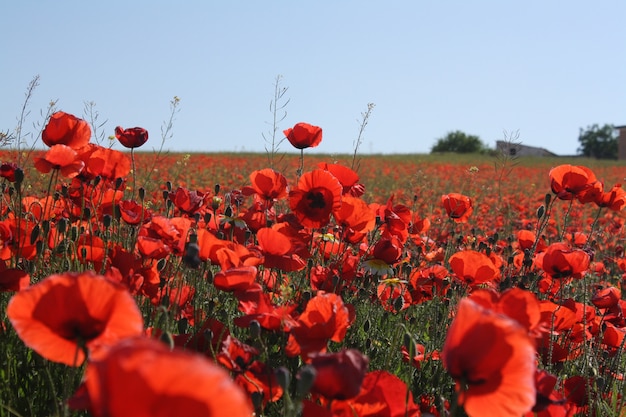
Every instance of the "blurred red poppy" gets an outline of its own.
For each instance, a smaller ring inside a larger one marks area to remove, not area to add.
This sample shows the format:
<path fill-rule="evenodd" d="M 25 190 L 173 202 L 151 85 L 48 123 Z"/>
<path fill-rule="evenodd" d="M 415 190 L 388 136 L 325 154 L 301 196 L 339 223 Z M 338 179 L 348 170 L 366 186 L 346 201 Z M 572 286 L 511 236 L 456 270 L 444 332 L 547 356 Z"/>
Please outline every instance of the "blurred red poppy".
<path fill-rule="evenodd" d="M 517 417 L 529 411 L 535 403 L 536 396 L 535 381 L 535 349 L 527 331 L 514 320 L 484 308 L 468 298 L 464 298 L 459 302 L 458 311 L 448 330 L 442 353 L 443 365 L 456 382 L 456 389 L 459 394 L 459 401 L 469 416 Z"/>
<path fill-rule="evenodd" d="M 87 121 L 80 119 L 73 115 L 60 111 L 53 113 L 47 124 L 42 132 L 42 141 L 49 147 L 60 144 L 68 146 L 73 149 L 79 149 L 88 144 L 91 136 L 91 129 Z"/>
<path fill-rule="evenodd" d="M 71 409 L 86 409 L 95 417 L 136 417 L 205 416 L 222 415 L 232 417 L 248 417 L 252 415 L 252 407 L 242 390 L 235 384 L 224 369 L 200 355 L 177 349 L 171 350 L 164 343 L 148 338 L 131 338 L 116 344 L 103 357 L 90 361 L 87 367 L 83 384 L 69 402 Z"/>
<path fill-rule="evenodd" d="M 298 123 L 292 128 L 287 129 L 283 132 L 290 143 L 297 149 L 303 149 L 317 146 L 321 143 L 322 137 L 322 130 L 320 127 L 311 125 L 307 123 L 302 122 Z"/>
<path fill-rule="evenodd" d="M 543 254 L 541 266 L 543 270 L 553 278 L 581 278 L 583 273 L 589 268 L 590 258 L 588 253 L 580 249 L 573 249 L 567 243 L 558 242 L 550 245 Z"/>
<path fill-rule="evenodd" d="M 286 352 L 288 356 L 293 356 L 300 355 L 305 358 L 309 353 L 321 352 L 326 352 L 328 340 L 340 342 L 344 339 L 350 323 L 349 312 L 340 296 L 332 293 L 320 293 L 308 301 L 304 312 L 297 319 L 297 324 L 290 333 L 286 348 Z"/>
<path fill-rule="evenodd" d="M 0 165 L 0 177 L 6 179 L 10 182 L 15 182 L 15 172 L 18 168 L 17 164 L 9 162 L 5 162 Z"/>
<path fill-rule="evenodd" d="M 136 127 L 124 129 L 118 125 L 115 129 L 115 136 L 122 145 L 127 148 L 137 148 L 143 145 L 148 139 L 148 131 L 145 129 L 140 127 Z"/>
<path fill-rule="evenodd" d="M 472 250 L 465 250 L 456 253 L 450 257 L 449 261 L 450 267 L 458 279 L 470 285 L 476 285 L 494 281 L 500 277 L 500 271 L 488 256 L 483 253 Z"/>
<path fill-rule="evenodd" d="M 356 349 L 348 349 L 335 353 L 318 353 L 310 355 L 310 365 L 316 370 L 316 375 L 311 392 L 324 396 L 327 400 L 332 400 L 336 399 L 343 400 L 354 397 L 359 394 L 369 363 L 369 358 Z"/>
<path fill-rule="evenodd" d="M 289 331 L 290 328 L 297 325 L 291 314 L 298 306 L 297 304 L 281 306 L 277 306 L 273 304 L 267 291 L 264 290 L 259 283 L 253 283 L 249 287 L 242 291 L 235 292 L 235 295 L 239 302 L 238 309 L 245 315 L 234 319 L 234 323 L 240 327 L 248 327 L 252 321 L 257 321 L 262 328 L 274 331 Z"/>
<path fill-rule="evenodd" d="M 610 286 L 605 288 L 601 288 L 596 291 L 591 300 L 594 305 L 599 308 L 611 308 L 617 306 L 621 298 L 621 293 L 620 289 L 613 286 Z"/>
<path fill-rule="evenodd" d="M 607 207 L 611 210 L 616 211 L 620 211 L 626 207 L 626 191 L 622 188 L 621 184 L 615 184 L 609 191 L 598 193 L 595 199 L 595 203 L 600 207 Z"/>
<path fill-rule="evenodd" d="M 143 334 L 143 321 L 141 313 L 134 300 L 125 288 L 91 272 L 77 273 L 68 273 L 52 275 L 36 284 L 15 294 L 7 306 L 7 315 L 17 333 L 24 343 L 48 360 L 74 366 L 82 365 L 87 349 L 91 355 L 99 348 L 112 344 L 123 338 Z"/>
<path fill-rule="evenodd" d="M 598 194 L 602 193 L 603 189 L 602 183 L 598 181 L 594 173 L 588 168 L 584 166 L 575 166 L 567 164 L 563 164 L 553 168 L 549 172 L 549 176 L 552 190 L 559 199 L 566 200 L 578 199 L 582 203 L 593 201 Z"/>
<path fill-rule="evenodd" d="M 298 183 L 297 188 L 289 193 L 289 199 L 290 207 L 298 220 L 303 226 L 313 228 L 319 228 L 328 224 L 332 213 L 340 209 L 341 203 L 342 188 L 340 183 L 332 174 L 327 171 L 317 169 L 303 174 Z"/>
<path fill-rule="evenodd" d="M 464 195 L 457 193 L 450 193 L 441 197 L 441 202 L 449 217 L 456 223 L 466 223 L 473 211 L 473 204 L 471 199 Z"/>
<path fill-rule="evenodd" d="M 140 204 L 133 200 L 123 200 L 118 202 L 118 206 L 121 217 L 124 222 L 130 225 L 138 225 L 139 223 L 146 222 L 150 221 L 152 216 L 151 211 L 144 207 Z"/>
<path fill-rule="evenodd" d="M 26 288 L 30 285 L 30 276 L 27 272 L 17 268 L 7 268 L 5 260 L 0 260 L 0 292 L 19 291 Z"/>
<path fill-rule="evenodd" d="M 213 278 L 213 283 L 216 288 L 225 291 L 239 291 L 244 290 L 254 283 L 257 275 L 257 268 L 254 266 L 242 266 L 240 267 L 222 270 L 215 274 Z"/>
<path fill-rule="evenodd" d="M 61 144 L 51 146 L 49 150 L 45 153 L 43 157 L 34 158 L 34 165 L 37 170 L 42 173 L 49 173 L 52 169 L 59 169 L 62 175 L 68 178 L 73 178 L 80 174 L 85 165 L 83 161 L 77 158 L 77 152 L 69 146 Z"/>
<path fill-rule="evenodd" d="M 98 176 L 110 180 L 116 180 L 119 178 L 125 178 L 130 172 L 131 161 L 123 152 L 93 144 L 89 144 L 80 151 L 79 157 L 85 164 L 85 171 L 81 174 L 88 179 L 92 179 Z"/>

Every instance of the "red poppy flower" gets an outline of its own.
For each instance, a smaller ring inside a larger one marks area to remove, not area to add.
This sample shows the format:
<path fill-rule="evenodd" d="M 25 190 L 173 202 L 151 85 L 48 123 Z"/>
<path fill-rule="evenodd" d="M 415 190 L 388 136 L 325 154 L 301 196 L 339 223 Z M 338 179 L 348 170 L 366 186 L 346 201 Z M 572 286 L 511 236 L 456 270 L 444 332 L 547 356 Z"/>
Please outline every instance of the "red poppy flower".
<path fill-rule="evenodd" d="M 241 266 L 243 267 L 233 268 L 227 270 L 223 270 L 215 274 L 213 278 L 213 283 L 215 287 L 223 291 L 239 291 L 244 290 L 254 283 L 257 275 L 257 268 L 254 266 Z"/>
<path fill-rule="evenodd" d="M 19 168 L 18 167 L 16 163 L 5 162 L 7 163 L 2 163 L 0 166 L 0 177 L 7 179 L 10 182 L 15 182 L 15 170 Z"/>
<path fill-rule="evenodd" d="M 611 308 L 617 306 L 617 305 L 621 298 L 621 290 L 613 286 L 610 286 L 606 288 L 601 288 L 596 291 L 591 300 L 594 305 L 599 308 Z"/>
<path fill-rule="evenodd" d="M 305 358 L 309 353 L 320 352 L 326 352 L 328 340 L 341 342 L 344 338 L 350 323 L 348 310 L 340 296 L 332 293 L 320 293 L 311 299 L 307 304 L 305 310 L 297 319 L 297 326 L 293 328 L 289 337 L 286 348 L 286 352 L 288 356 L 293 356 L 300 355 Z"/>
<path fill-rule="evenodd" d="M 471 199 L 464 195 L 457 193 L 450 193 L 441 197 L 441 202 L 449 217 L 457 223 L 466 223 L 473 210 L 473 204 Z"/>
<path fill-rule="evenodd" d="M 388 264 L 393 264 L 398 261 L 402 254 L 403 246 L 398 237 L 394 236 L 388 237 L 383 237 L 377 241 L 372 251 L 372 255 L 374 259 L 380 260 Z"/>
<path fill-rule="evenodd" d="M 91 136 L 91 129 L 88 123 L 84 120 L 78 118 L 73 115 L 60 111 L 51 115 L 50 119 L 42 132 L 42 141 L 49 147 L 60 144 L 68 146 L 73 149 L 79 149 L 88 144 Z"/>
<path fill-rule="evenodd" d="M 263 265 L 267 268 L 276 268 L 286 272 L 298 271 L 306 268 L 306 263 L 302 256 L 309 257 L 309 255 L 300 249 L 299 254 L 295 253 L 297 248 L 292 239 L 285 233 L 289 226 L 285 223 L 277 223 L 270 228 L 266 227 L 260 229 L 257 233 L 257 239 L 264 258 Z"/>
<path fill-rule="evenodd" d="M 345 400 L 334 400 L 331 405 L 332 413 L 333 416 L 385 417 L 417 417 L 421 414 L 419 408 L 415 403 L 411 392 L 404 382 L 396 376 L 386 371 L 374 371 L 366 374 L 360 392 L 356 397 Z"/>
<path fill-rule="evenodd" d="M 565 278 L 569 277 L 576 278 L 581 278 L 583 273 L 589 268 L 590 258 L 588 253 L 580 249 L 574 249 L 565 243 L 558 242 L 550 245 L 543 254 L 541 266 L 543 270 L 553 278 Z"/>
<path fill-rule="evenodd" d="M 80 366 L 85 359 L 84 346 L 92 353 L 102 346 L 110 345 L 125 337 L 140 335 L 143 331 L 143 322 L 141 313 L 132 297 L 125 288 L 91 272 L 52 275 L 36 284 L 15 294 L 7 308 L 7 315 L 20 338 L 31 348 L 50 361 L 59 362 L 73 366 Z"/>
<path fill-rule="evenodd" d="M 343 400 L 354 397 L 359 394 L 369 363 L 369 359 L 359 351 L 354 349 L 348 349 L 335 353 L 327 353 L 323 354 L 319 353 L 310 355 L 310 365 L 316 370 L 316 375 L 311 392 L 324 396 L 327 399 L 332 400 L 336 399 Z"/>
<path fill-rule="evenodd" d="M 283 132 L 290 143 L 297 149 L 303 149 L 317 146 L 321 143 L 322 137 L 322 129 L 319 127 L 308 124 L 309 123 L 299 122 L 292 128 L 287 129 Z"/>
<path fill-rule="evenodd" d="M 124 201 L 119 201 L 118 206 L 121 217 L 124 222 L 130 225 L 136 225 L 142 222 L 150 221 L 152 216 L 150 211 L 135 201 L 133 200 L 122 200 Z"/>
<path fill-rule="evenodd" d="M 26 288 L 30 285 L 30 276 L 27 272 L 17 268 L 6 268 L 6 262 L 0 259 L 0 292 L 19 291 Z"/>
<path fill-rule="evenodd" d="M 298 183 L 298 187 L 289 193 L 289 199 L 290 207 L 298 220 L 303 226 L 313 228 L 319 228 L 327 225 L 330 221 L 330 215 L 341 208 L 341 202 L 342 188 L 340 183 L 333 175 L 326 171 L 320 169 L 303 174 Z"/>
<path fill-rule="evenodd" d="M 130 172 L 131 161 L 123 152 L 93 144 L 90 144 L 81 150 L 79 157 L 85 164 L 85 171 L 81 174 L 90 179 L 100 176 L 105 179 L 116 180 L 119 178 L 125 178 Z"/>
<path fill-rule="evenodd" d="M 343 234 L 345 239 L 352 243 L 357 243 L 363 240 L 369 232 L 375 228 L 376 218 L 374 213 L 362 199 L 347 195 L 342 196 L 342 204 L 340 209 L 334 213 L 337 223 L 343 227 Z"/>
<path fill-rule="evenodd" d="M 250 174 L 251 187 L 254 193 L 260 196 L 264 201 L 268 201 L 270 202 L 287 196 L 287 179 L 280 173 L 269 168 L 257 170 Z"/>
<path fill-rule="evenodd" d="M 204 204 L 204 200 L 205 194 L 201 192 L 193 190 L 189 190 L 180 186 L 176 190 L 169 193 L 169 198 L 180 211 L 188 215 L 192 215 L 198 211 Z"/>
<path fill-rule="evenodd" d="M 448 331 L 442 353 L 443 364 L 448 372 L 457 382 L 456 388 L 459 393 L 459 401 L 469 416 L 517 417 L 527 412 L 533 407 L 536 397 L 535 380 L 535 350 L 526 330 L 515 321 L 484 308 L 466 298 L 460 301 L 457 314 Z"/>
<path fill-rule="evenodd" d="M 626 190 L 622 189 L 621 184 L 615 184 L 610 190 L 606 192 L 598 193 L 595 199 L 595 203 L 600 207 L 607 207 L 611 210 L 616 211 L 620 211 L 626 207 Z"/>
<path fill-rule="evenodd" d="M 581 203 L 593 201 L 597 195 L 603 191 L 602 183 L 598 181 L 594 173 L 588 167 L 565 164 L 552 168 L 549 172 L 549 176 L 552 190 L 559 199 L 566 200 L 578 199 Z"/>
<path fill-rule="evenodd" d="M 136 127 L 124 129 L 118 125 L 115 129 L 115 136 L 122 145 L 127 148 L 137 148 L 143 145 L 148 139 L 148 131 L 145 129 L 140 127 Z"/>
<path fill-rule="evenodd" d="M 77 152 L 70 147 L 62 144 L 54 145 L 47 151 L 43 157 L 34 158 L 34 165 L 37 170 L 42 173 L 49 173 L 52 169 L 59 169 L 62 175 L 68 178 L 76 177 L 83 169 L 85 165 L 84 162 L 77 158 Z"/>
<path fill-rule="evenodd" d="M 500 277 L 500 271 L 488 256 L 483 253 L 472 250 L 465 250 L 456 253 L 449 258 L 449 263 L 452 270 L 458 279 L 471 285 L 476 285 L 491 282 Z"/>
<path fill-rule="evenodd" d="M 291 315 L 298 305 L 284 306 L 277 306 L 273 304 L 267 291 L 264 291 L 259 283 L 254 283 L 243 291 L 236 291 L 235 295 L 239 302 L 238 308 L 245 316 L 235 318 L 234 323 L 240 327 L 248 327 L 252 321 L 258 322 L 262 328 L 274 331 L 287 331 L 292 327 L 298 325 Z"/>
<path fill-rule="evenodd" d="M 75 409 L 85 408 L 95 417 L 161 417 L 178 415 L 201 416 L 226 415 L 230 417 L 248 417 L 252 415 L 251 405 L 242 390 L 235 384 L 224 369 L 200 355 L 177 349 L 171 350 L 164 343 L 148 338 L 131 338 L 118 343 L 108 351 L 106 355 L 90 362 L 86 368 L 84 384 L 70 401 L 70 406 Z"/>
<path fill-rule="evenodd" d="M 339 164 L 330 164 L 325 162 L 317 164 L 319 168 L 329 171 L 337 178 L 342 185 L 344 195 L 348 194 L 354 197 L 359 197 L 364 194 L 365 188 L 363 185 L 358 183 L 359 177 L 356 172 L 349 168 Z"/>

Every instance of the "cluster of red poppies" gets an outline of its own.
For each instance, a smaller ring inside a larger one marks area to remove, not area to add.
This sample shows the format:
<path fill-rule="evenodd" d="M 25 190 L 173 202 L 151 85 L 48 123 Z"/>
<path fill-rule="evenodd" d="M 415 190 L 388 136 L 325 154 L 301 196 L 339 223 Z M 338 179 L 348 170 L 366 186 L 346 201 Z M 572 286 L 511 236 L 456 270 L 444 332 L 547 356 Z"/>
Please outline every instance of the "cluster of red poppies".
<path fill-rule="evenodd" d="M 126 185 L 132 162 L 125 153 L 90 143 L 91 129 L 85 121 L 63 112 L 53 114 L 41 137 L 50 150 L 32 161 L 36 170 L 51 177 L 45 196 L 26 195 L 22 168 L 8 161 L 0 166 L 7 197 L 0 208 L 0 286 L 12 294 L 5 313 L 22 342 L 49 361 L 85 367 L 84 381 L 68 401 L 70 408 L 88 410 L 93 416 L 160 415 L 250 415 L 282 401 L 284 409 L 307 416 L 387 416 L 440 414 L 460 405 L 469 416 L 563 416 L 589 410 L 597 377 L 623 378 L 612 360 L 623 352 L 626 333 L 625 302 L 621 300 L 620 284 L 626 273 L 623 247 L 613 247 L 615 256 L 598 260 L 599 239 L 613 230 L 623 236 L 626 193 L 618 184 L 607 191 L 588 167 L 560 165 L 548 172 L 551 190 L 531 220 L 510 236 L 479 236 L 466 230 L 477 208 L 474 199 L 460 193 L 443 194 L 431 216 L 397 202 L 393 195 L 383 204 L 365 201 L 366 188 L 357 172 L 341 164 L 323 162 L 299 175 L 293 187 L 282 173 L 270 168 L 252 171 L 241 189 L 192 190 L 169 182 L 154 194 Z M 434 400 L 431 392 L 412 392 L 411 386 L 387 369 L 370 370 L 367 353 L 344 344 L 357 319 L 356 300 L 392 315 L 406 315 L 428 303 L 449 304 L 449 326 L 439 347 L 411 341 L 396 349 L 417 371 L 426 363 L 444 367 L 454 384 L 455 396 L 438 386 L 446 401 Z M 599 230 L 593 221 L 588 232 L 564 233 L 568 226 L 560 223 L 558 202 L 593 204 L 609 216 L 612 229 Z M 301 122 L 283 133 L 294 147 L 301 150 L 321 144 L 322 129 Z M 125 148 L 135 149 L 149 140 L 146 129 L 116 127 L 115 136 Z M 581 358 L 588 363 L 590 351 L 597 354 L 595 367 L 579 374 L 558 378 L 554 371 Z M 574 298 L 568 288 L 597 276 L 582 300 Z M 218 307 L 236 306 L 224 318 Z M 292 363 L 290 369 L 269 357 Z"/>

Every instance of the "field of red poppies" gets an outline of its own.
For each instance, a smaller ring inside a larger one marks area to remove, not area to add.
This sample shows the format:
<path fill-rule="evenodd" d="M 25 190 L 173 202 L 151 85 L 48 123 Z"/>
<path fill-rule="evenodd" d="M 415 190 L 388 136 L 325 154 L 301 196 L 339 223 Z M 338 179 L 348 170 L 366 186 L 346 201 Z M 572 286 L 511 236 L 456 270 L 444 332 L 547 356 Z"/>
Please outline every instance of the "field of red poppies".
<path fill-rule="evenodd" d="M 178 154 L 139 152 L 149 137 L 144 128 L 115 128 L 115 139 L 128 150 L 123 152 L 94 143 L 89 123 L 70 114 L 57 111 L 42 130 L 43 151 L 0 150 L 2 197 L 0 204 L 0 416 L 352 416 L 624 416 L 626 308 L 620 289 L 626 277 L 626 193 L 620 186 L 626 175 L 623 165 L 584 159 L 516 159 L 509 156 L 409 155 L 382 156 L 310 155 L 306 150 L 321 144 L 323 129 L 302 122 L 283 132 L 295 154 Z"/>

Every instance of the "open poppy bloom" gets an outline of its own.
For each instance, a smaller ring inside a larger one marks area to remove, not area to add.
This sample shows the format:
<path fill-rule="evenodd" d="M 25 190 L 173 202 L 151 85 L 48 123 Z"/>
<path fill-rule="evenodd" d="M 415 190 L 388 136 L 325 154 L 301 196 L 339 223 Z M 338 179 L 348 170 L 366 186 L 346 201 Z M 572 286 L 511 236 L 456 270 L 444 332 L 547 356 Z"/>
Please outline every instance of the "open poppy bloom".
<path fill-rule="evenodd" d="M 466 223 L 473 211 L 473 207 L 472 200 L 467 196 L 457 193 L 450 193 L 442 196 L 441 200 L 442 204 L 448 215 L 455 223 Z"/>
<path fill-rule="evenodd" d="M 488 256 L 481 252 L 470 250 L 465 250 L 456 253 L 449 258 L 449 263 L 452 270 L 458 279 L 471 285 L 476 285 L 491 282 L 501 276 L 500 271 Z"/>
<path fill-rule="evenodd" d="M 16 178 L 15 176 L 15 172 L 18 168 L 17 164 L 9 162 L 5 162 L 0 165 L 0 177 L 6 179 L 10 182 L 15 182 Z"/>
<path fill-rule="evenodd" d="M 85 170 L 81 174 L 90 180 L 98 176 L 106 179 L 113 180 L 126 177 L 130 173 L 131 161 L 123 152 L 93 144 L 90 144 L 81 150 L 78 157 L 85 163 Z"/>
<path fill-rule="evenodd" d="M 80 174 L 85 166 L 84 162 L 77 158 L 77 152 L 69 146 L 61 144 L 54 145 L 47 151 L 43 157 L 34 158 L 34 165 L 37 170 L 42 173 L 48 173 L 54 169 L 59 169 L 62 175 L 68 178 L 73 178 Z"/>
<path fill-rule="evenodd" d="M 301 122 L 292 127 L 283 131 L 283 132 L 290 143 L 297 149 L 303 149 L 317 146 L 321 143 L 322 137 L 322 130 L 320 127 L 311 125 L 307 123 Z"/>
<path fill-rule="evenodd" d="M 468 298 L 464 298 L 459 303 L 457 314 L 448 330 L 442 353 L 444 367 L 456 382 L 456 389 L 459 394 L 459 402 L 470 417 L 518 417 L 529 411 L 535 403 L 536 396 L 535 379 L 536 361 L 533 343 L 526 330 L 514 320 L 484 308 Z"/>
<path fill-rule="evenodd" d="M 616 211 L 620 211 L 626 207 L 626 191 L 622 188 L 621 184 L 616 184 L 608 191 L 596 194 L 595 203 L 600 207 L 607 207 L 611 210 Z"/>
<path fill-rule="evenodd" d="M 341 205 L 342 187 L 338 180 L 328 171 L 317 169 L 303 174 L 298 183 L 297 188 L 289 193 L 289 201 L 290 207 L 298 220 L 303 226 L 313 228 L 319 228 L 327 225 L 330 221 L 330 217 L 332 213 L 340 209 Z"/>
<path fill-rule="evenodd" d="M 28 346 L 48 360 L 78 367 L 84 362 L 87 349 L 91 355 L 97 349 L 114 343 L 123 338 L 143 334 L 143 321 L 141 313 L 134 300 L 125 288 L 91 272 L 77 273 L 68 273 L 52 275 L 36 284 L 15 294 L 7 306 L 7 315 L 20 338 Z"/>
<path fill-rule="evenodd" d="M 204 204 L 204 200 L 205 194 L 195 190 L 190 190 L 179 186 L 176 190 L 169 193 L 169 198 L 177 209 L 179 209 L 183 214 L 192 215 L 198 211 Z"/>
<path fill-rule="evenodd" d="M 553 168 L 549 172 L 549 176 L 552 190 L 560 200 L 571 200 L 575 198 L 583 203 L 593 201 L 597 195 L 602 193 L 603 189 L 602 183 L 598 181 L 594 173 L 588 168 L 584 166 L 575 166 L 567 164 L 563 164 Z"/>
<path fill-rule="evenodd" d="M 287 179 L 281 173 L 269 168 L 254 171 L 250 174 L 251 190 L 265 201 L 270 202 L 287 196 Z"/>
<path fill-rule="evenodd" d="M 359 177 L 355 171 L 345 166 L 338 164 L 331 164 L 324 162 L 317 164 L 319 168 L 329 171 L 337 178 L 342 185 L 344 195 L 348 194 L 354 197 L 359 197 L 363 195 L 365 191 L 365 188 L 363 184 L 358 183 Z"/>
<path fill-rule="evenodd" d="M 576 278 L 581 278 L 583 273 L 589 268 L 590 258 L 588 253 L 580 249 L 573 249 L 567 243 L 558 242 L 549 245 L 542 257 L 542 267 L 545 272 L 553 278 L 565 278 L 569 277 Z"/>
<path fill-rule="evenodd" d="M 86 409 L 95 417 L 131 417 L 210 416 L 224 415 L 231 417 L 248 417 L 252 415 L 252 408 L 244 393 L 232 380 L 225 370 L 201 355 L 177 349 L 171 350 L 163 343 L 154 339 L 144 338 L 129 338 L 110 348 L 104 356 L 90 361 L 87 367 L 83 384 L 69 402 L 71 409 Z"/>
<path fill-rule="evenodd" d="M 42 132 L 42 141 L 49 147 L 60 144 L 68 146 L 73 149 L 79 149 L 88 144 L 91 136 L 91 129 L 87 121 L 80 119 L 73 115 L 60 111 L 53 113 L 47 124 Z"/>
<path fill-rule="evenodd" d="M 124 129 L 118 125 L 115 129 L 115 136 L 118 140 L 124 147 L 133 149 L 142 146 L 148 139 L 148 132 L 145 128 L 137 127 Z"/>

